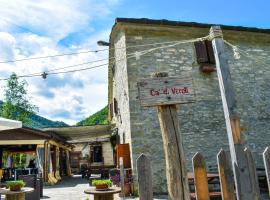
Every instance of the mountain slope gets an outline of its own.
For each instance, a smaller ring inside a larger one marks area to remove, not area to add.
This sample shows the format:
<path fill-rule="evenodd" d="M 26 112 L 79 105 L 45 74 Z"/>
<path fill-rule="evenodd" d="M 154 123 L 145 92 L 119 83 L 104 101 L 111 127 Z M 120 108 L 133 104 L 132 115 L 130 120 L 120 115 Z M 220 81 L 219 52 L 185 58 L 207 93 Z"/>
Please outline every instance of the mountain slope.
<path fill-rule="evenodd" d="M 105 107 L 99 111 L 85 119 L 77 123 L 76 125 L 81 126 L 94 125 L 101 124 L 99 125 L 108 124 L 108 106 L 107 106 Z"/>
<path fill-rule="evenodd" d="M 32 128 L 40 129 L 50 127 L 58 127 L 69 126 L 69 125 L 63 122 L 59 121 L 53 121 L 43 117 L 36 114 L 30 114 L 29 119 L 29 121 L 25 124 L 23 125 Z M 0 110 L 3 103 L 4 102 L 0 101 Z"/>
<path fill-rule="evenodd" d="M 40 129 L 50 127 L 62 127 L 69 126 L 69 125 L 61 121 L 53 121 L 43 117 L 35 114 L 31 114 L 29 117 L 29 122 L 25 124 L 25 125 L 29 127 L 34 128 Z"/>

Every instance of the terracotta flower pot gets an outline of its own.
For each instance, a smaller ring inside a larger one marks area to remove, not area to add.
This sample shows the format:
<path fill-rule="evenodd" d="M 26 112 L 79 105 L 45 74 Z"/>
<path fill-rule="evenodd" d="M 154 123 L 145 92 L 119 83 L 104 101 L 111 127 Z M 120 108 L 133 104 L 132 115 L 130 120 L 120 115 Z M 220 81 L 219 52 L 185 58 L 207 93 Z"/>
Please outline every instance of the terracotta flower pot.
<path fill-rule="evenodd" d="M 9 188 L 11 192 L 12 191 L 20 191 L 22 187 L 21 185 L 15 185 Z"/>
<path fill-rule="evenodd" d="M 108 189 L 108 185 L 106 184 L 98 184 L 100 185 L 96 185 L 96 189 L 100 189 L 98 190 L 103 189 Z"/>

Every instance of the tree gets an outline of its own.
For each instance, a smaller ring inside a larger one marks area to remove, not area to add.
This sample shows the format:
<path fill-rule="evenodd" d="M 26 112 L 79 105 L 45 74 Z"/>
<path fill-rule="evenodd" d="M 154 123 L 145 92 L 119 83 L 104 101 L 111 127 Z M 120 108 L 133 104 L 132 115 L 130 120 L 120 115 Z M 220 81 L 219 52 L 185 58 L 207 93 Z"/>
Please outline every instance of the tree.
<path fill-rule="evenodd" d="M 0 113 L 1 116 L 10 119 L 18 120 L 24 122 L 22 123 L 27 123 L 29 115 L 35 113 L 38 109 L 35 105 L 31 104 L 29 99 L 27 96 L 27 90 L 24 88 L 27 86 L 27 82 L 24 80 L 20 82 L 16 74 L 12 72 L 12 74 L 8 80 L 6 86 L 5 85 L 4 98 L 5 102 L 3 104 Z"/>

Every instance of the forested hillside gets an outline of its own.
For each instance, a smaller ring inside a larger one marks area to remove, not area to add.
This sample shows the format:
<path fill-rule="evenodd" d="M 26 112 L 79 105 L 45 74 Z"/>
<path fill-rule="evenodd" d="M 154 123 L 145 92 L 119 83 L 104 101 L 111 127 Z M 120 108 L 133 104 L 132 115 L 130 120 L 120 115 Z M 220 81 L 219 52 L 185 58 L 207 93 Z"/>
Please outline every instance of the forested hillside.
<path fill-rule="evenodd" d="M 85 119 L 77 123 L 78 126 L 82 126 L 93 125 L 102 124 L 100 125 L 108 124 L 108 106 L 105 107 L 99 111 Z"/>

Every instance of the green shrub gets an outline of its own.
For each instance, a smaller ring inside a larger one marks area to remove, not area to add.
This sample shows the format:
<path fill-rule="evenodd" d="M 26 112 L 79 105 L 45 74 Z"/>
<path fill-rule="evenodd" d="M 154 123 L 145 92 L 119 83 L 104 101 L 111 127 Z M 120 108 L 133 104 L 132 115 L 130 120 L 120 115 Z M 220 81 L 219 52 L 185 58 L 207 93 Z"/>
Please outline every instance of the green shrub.
<path fill-rule="evenodd" d="M 25 186 L 25 182 L 22 180 L 18 180 L 16 181 L 8 181 L 7 180 L 6 185 L 9 189 L 11 187 L 18 186 L 22 187 Z"/>
<path fill-rule="evenodd" d="M 105 184 L 109 186 L 107 187 L 111 187 L 112 185 L 112 181 L 107 179 L 105 180 L 93 180 L 92 183 L 93 186 L 100 185 L 104 185 Z"/>

